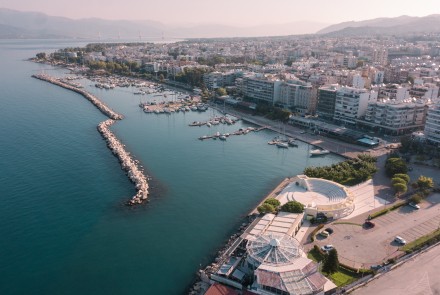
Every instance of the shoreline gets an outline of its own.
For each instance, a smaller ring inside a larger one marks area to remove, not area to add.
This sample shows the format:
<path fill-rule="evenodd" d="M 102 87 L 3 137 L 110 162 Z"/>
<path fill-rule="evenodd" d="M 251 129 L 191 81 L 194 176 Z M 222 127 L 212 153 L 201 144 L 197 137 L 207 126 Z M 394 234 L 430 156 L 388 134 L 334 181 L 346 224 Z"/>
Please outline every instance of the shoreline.
<path fill-rule="evenodd" d="M 130 206 L 141 204 L 147 199 L 149 192 L 149 187 L 147 179 L 139 165 L 139 161 L 133 159 L 129 152 L 126 151 L 123 145 L 110 130 L 109 127 L 114 124 L 118 120 L 122 120 L 123 116 L 115 112 L 95 96 L 86 91 L 60 81 L 56 78 L 46 75 L 32 75 L 32 77 L 61 87 L 73 91 L 82 95 L 100 110 L 105 115 L 110 118 L 98 124 L 97 128 L 102 137 L 106 140 L 107 146 L 118 159 L 121 165 L 121 167 L 126 173 L 131 182 L 133 182 L 137 191 L 136 193 L 126 204 Z"/>

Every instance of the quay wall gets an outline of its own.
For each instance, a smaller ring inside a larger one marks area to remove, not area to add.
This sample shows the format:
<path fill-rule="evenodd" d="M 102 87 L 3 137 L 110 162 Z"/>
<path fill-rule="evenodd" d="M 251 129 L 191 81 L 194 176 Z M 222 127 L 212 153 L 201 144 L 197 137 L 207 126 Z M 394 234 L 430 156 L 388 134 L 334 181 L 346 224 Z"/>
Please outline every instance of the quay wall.
<path fill-rule="evenodd" d="M 99 132 L 106 141 L 108 147 L 119 160 L 122 168 L 126 172 L 128 177 L 135 185 L 137 192 L 127 203 L 127 205 L 135 205 L 140 204 L 147 199 L 149 191 L 149 187 L 147 179 L 140 166 L 138 161 L 134 160 L 129 153 L 125 150 L 124 146 L 108 128 L 115 123 L 115 120 L 119 120 L 123 119 L 123 116 L 113 111 L 99 99 L 86 91 L 74 86 L 68 84 L 48 75 L 32 75 L 34 78 L 45 81 L 64 88 L 78 93 L 82 95 L 99 109 L 102 113 L 110 118 L 107 120 L 100 123 L 97 128 Z"/>

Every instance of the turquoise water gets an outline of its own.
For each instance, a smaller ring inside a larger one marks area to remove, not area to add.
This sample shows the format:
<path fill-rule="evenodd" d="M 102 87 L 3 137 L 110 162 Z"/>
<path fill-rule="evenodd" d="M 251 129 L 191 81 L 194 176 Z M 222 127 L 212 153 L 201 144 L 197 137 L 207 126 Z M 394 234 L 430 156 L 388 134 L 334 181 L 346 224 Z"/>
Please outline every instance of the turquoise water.
<path fill-rule="evenodd" d="M 202 142 L 196 139 L 201 135 L 233 131 L 250 125 L 240 122 L 234 126 L 188 127 L 189 122 L 207 119 L 214 112 L 166 115 L 144 114 L 138 107 L 140 98 L 126 88 L 107 91 L 85 86 L 126 117 L 111 128 L 153 178 L 150 203 L 134 208 L 122 205 L 135 192 L 116 159 L 109 151 L 96 129 L 97 124 L 107 118 L 81 96 L 29 76 L 44 69 L 48 74 L 60 75 L 66 71 L 23 61 L 37 52 L 75 45 L 79 46 L 85 43 L 66 41 L 0 41 L 0 48 L 0 201 L 0 294 L 183 294 L 191 284 L 200 265 L 210 263 L 212 257 L 239 225 L 250 210 L 283 178 L 300 173 L 306 165 L 321 165 L 340 161 L 339 157 L 307 158 L 307 145 L 301 143 L 298 149 L 281 150 L 266 144 L 275 134 L 267 131 L 229 138 L 226 142 L 210 140 Z M 93 82 L 81 81 L 88 86 Z"/>

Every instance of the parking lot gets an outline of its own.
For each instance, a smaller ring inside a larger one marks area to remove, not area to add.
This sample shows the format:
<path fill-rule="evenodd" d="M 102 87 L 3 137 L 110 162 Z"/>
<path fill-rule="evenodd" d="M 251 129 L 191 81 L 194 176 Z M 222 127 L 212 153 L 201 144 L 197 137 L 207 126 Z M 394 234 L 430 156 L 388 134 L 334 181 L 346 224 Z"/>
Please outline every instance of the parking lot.
<path fill-rule="evenodd" d="M 436 229 L 440 226 L 440 194 L 433 194 L 422 203 L 420 204 L 421 209 L 417 210 L 409 206 L 404 206 L 389 213 L 373 220 L 376 225 L 374 228 L 366 229 L 357 222 L 357 224 L 346 224 L 351 220 L 339 220 L 323 228 L 331 227 L 335 232 L 326 239 L 318 235 L 315 243 L 320 246 L 331 244 L 337 249 L 340 261 L 351 266 L 367 268 L 375 264 L 379 264 L 399 254 L 399 244 L 393 241 L 395 236 L 402 236 L 408 243 Z"/>

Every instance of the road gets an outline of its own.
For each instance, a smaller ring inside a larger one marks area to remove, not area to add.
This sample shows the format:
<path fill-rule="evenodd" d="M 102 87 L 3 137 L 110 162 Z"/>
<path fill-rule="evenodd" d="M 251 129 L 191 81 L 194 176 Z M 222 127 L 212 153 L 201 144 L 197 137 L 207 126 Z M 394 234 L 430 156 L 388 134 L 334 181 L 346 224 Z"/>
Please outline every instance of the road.
<path fill-rule="evenodd" d="M 379 278 L 370 282 L 365 286 L 352 292 L 353 295 L 368 295 L 372 294 L 379 295 L 402 294 L 409 295 L 427 295 L 440 294 L 440 275 L 438 271 L 438 265 L 440 265 L 440 246 L 438 246 L 425 253 L 423 253 L 407 262 L 401 266 L 383 275 Z"/>

